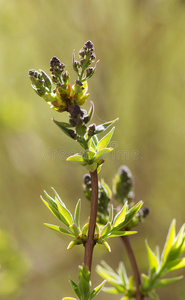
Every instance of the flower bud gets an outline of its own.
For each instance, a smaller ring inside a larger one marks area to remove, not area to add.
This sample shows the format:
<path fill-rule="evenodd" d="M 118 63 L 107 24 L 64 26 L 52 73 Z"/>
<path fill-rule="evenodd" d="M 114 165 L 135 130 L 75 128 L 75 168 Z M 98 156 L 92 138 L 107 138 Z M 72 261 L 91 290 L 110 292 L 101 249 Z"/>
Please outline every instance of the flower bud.
<path fill-rule="evenodd" d="M 113 181 L 113 191 L 118 201 L 123 204 L 125 201 L 126 200 L 130 200 L 133 198 L 133 194 L 130 194 L 131 191 L 134 185 L 133 177 L 132 176 L 131 172 L 127 166 L 124 165 L 119 168 L 118 173 L 115 177 Z"/>

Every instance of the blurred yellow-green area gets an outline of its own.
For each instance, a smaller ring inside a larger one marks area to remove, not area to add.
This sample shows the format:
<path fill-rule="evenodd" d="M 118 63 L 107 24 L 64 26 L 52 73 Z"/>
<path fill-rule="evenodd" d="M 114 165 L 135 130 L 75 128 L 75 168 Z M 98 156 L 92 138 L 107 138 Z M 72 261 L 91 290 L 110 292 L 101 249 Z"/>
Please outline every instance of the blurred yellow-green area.
<path fill-rule="evenodd" d="M 177 230 L 185 220 L 185 183 L 185 48 L 185 0 L 91 0 L 87 1 L 81 0 L 0 0 L 0 164 L 0 226 L 1 230 L 0 251 L 0 300 L 58 300 L 65 296 L 75 296 L 68 281 L 70 276 L 77 281 L 77 268 L 83 261 L 83 246 L 66 251 L 70 239 L 54 232 L 43 226 L 44 222 L 60 225 L 38 198 L 44 189 L 52 195 L 51 187 L 55 188 L 69 208 L 73 211 L 78 198 L 82 199 L 82 207 L 81 224 L 86 223 L 89 214 L 90 204 L 84 198 L 81 185 L 85 171 L 82 167 L 66 162 L 66 158 L 72 153 L 80 151 L 80 147 L 61 132 L 50 119 L 54 117 L 58 120 L 67 120 L 66 113 L 60 114 L 50 109 L 43 99 L 38 97 L 31 87 L 27 71 L 32 68 L 45 70 L 49 74 L 49 62 L 52 56 L 57 56 L 66 64 L 71 76 L 71 81 L 75 81 L 75 75 L 72 69 L 72 51 L 76 48 L 76 54 L 88 39 L 93 41 L 97 58 L 100 59 L 95 75 L 89 81 L 90 100 L 94 101 L 96 110 L 93 121 L 98 124 L 119 117 L 112 143 L 116 150 L 105 163 L 100 174 L 110 186 L 119 166 L 126 163 L 135 177 L 135 190 L 137 202 L 142 199 L 147 207 L 150 207 L 150 214 L 144 223 L 138 227 L 138 234 L 131 239 L 141 273 L 147 271 L 146 250 L 144 244 L 145 238 L 153 250 L 156 245 L 163 247 L 168 228 L 173 218 L 177 218 Z M 119 239 L 113 239 L 110 243 L 112 251 L 109 255 L 101 245 L 95 248 L 93 261 L 92 286 L 99 284 L 102 280 L 94 271 L 96 264 L 103 259 L 116 269 L 120 260 L 123 260 L 130 276 L 131 270 L 125 250 Z M 181 282 L 159 291 L 160 299 L 185 300 L 185 278 Z M 100 293 L 96 299 L 119 299 L 122 297 Z M 84 108 L 88 109 L 90 105 L 88 100 Z M 183 269 L 176 275 L 185 273 Z"/>

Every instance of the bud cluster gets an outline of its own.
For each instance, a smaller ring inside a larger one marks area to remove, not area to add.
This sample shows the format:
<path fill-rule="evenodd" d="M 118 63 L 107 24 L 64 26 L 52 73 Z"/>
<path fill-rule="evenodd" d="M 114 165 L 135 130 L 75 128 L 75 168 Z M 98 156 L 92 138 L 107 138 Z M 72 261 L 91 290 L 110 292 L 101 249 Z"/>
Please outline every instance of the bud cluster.
<path fill-rule="evenodd" d="M 94 46 L 92 42 L 91 41 L 87 41 L 79 52 L 78 54 L 79 54 L 80 61 L 77 61 L 76 62 L 74 52 L 73 55 L 73 67 L 75 71 L 78 75 L 80 81 L 84 81 L 92 77 L 96 69 L 97 62 L 94 67 L 90 67 L 91 63 L 95 61 L 96 57 L 94 51 Z"/>
<path fill-rule="evenodd" d="M 133 191 L 134 184 L 134 180 L 130 170 L 127 166 L 123 165 L 118 169 L 118 172 L 113 181 L 113 191 L 115 198 L 120 202 L 118 203 L 124 204 L 127 200 L 129 204 L 130 208 L 134 206 L 134 201 L 135 195 Z M 149 208 L 145 207 L 144 207 L 139 210 L 139 211 L 128 225 L 127 224 L 127 229 L 131 229 L 144 220 L 144 219 L 149 213 Z"/>
<path fill-rule="evenodd" d="M 37 71 L 32 69 L 29 72 L 29 76 L 32 82 L 32 86 L 38 95 L 44 98 L 51 107 L 53 109 L 59 112 L 67 111 L 67 112 L 71 113 L 74 105 L 83 105 L 86 101 L 89 95 L 87 92 L 88 88 L 87 84 L 87 80 L 92 76 L 95 70 L 96 66 L 93 68 L 88 68 L 91 63 L 95 60 L 94 47 L 92 41 L 87 41 L 82 48 L 79 53 L 80 58 L 81 58 L 80 62 L 75 62 L 73 56 L 73 66 L 78 75 L 78 78 L 72 86 L 69 83 L 69 72 L 66 70 L 65 72 L 65 65 L 55 56 L 52 57 L 50 61 L 50 66 L 51 78 L 42 70 Z M 86 74 L 84 73 L 86 70 Z M 78 70 L 81 69 L 81 71 Z"/>
<path fill-rule="evenodd" d="M 30 70 L 29 71 L 29 76 L 31 80 L 32 84 L 32 86 L 38 95 L 41 96 L 45 95 L 46 93 L 50 93 L 51 91 L 52 83 L 50 79 L 45 72 L 41 70 L 39 71 L 37 71 L 33 69 L 32 69 Z"/>
<path fill-rule="evenodd" d="M 64 70 L 65 66 L 63 63 L 61 63 L 59 59 L 55 56 L 50 60 L 50 69 L 52 81 L 56 84 L 58 83 L 62 83 L 62 81 L 61 76 Z"/>
<path fill-rule="evenodd" d="M 117 174 L 114 179 L 113 184 L 113 191 L 115 195 L 117 200 L 122 204 L 127 200 L 131 201 L 134 197 L 134 193 L 133 193 L 132 189 L 134 185 L 134 181 L 131 172 L 127 166 L 123 165 L 119 168 L 119 169 Z"/>

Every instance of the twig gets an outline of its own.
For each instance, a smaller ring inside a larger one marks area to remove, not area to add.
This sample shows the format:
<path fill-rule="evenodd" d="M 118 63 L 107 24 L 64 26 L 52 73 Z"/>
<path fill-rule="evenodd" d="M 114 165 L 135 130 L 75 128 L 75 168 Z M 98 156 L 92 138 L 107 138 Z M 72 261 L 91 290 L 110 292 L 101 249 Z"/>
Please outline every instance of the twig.
<path fill-rule="evenodd" d="M 126 250 L 130 261 L 133 272 L 134 280 L 135 278 L 136 292 L 136 300 L 144 300 L 144 296 L 142 296 L 140 292 L 140 288 L 141 282 L 140 275 L 136 260 L 135 256 L 130 243 L 129 238 L 128 236 L 122 236 L 121 238 L 123 241 L 125 245 Z"/>
<path fill-rule="evenodd" d="M 89 269 L 90 273 L 91 271 L 92 259 L 93 253 L 93 249 L 95 244 L 94 235 L 95 230 L 97 213 L 98 205 L 98 179 L 97 170 L 93 171 L 95 172 L 90 172 L 91 179 L 92 185 L 92 192 L 91 207 L 90 216 L 89 227 L 88 236 L 87 240 L 85 244 L 85 250 L 84 261 L 85 267 Z"/>

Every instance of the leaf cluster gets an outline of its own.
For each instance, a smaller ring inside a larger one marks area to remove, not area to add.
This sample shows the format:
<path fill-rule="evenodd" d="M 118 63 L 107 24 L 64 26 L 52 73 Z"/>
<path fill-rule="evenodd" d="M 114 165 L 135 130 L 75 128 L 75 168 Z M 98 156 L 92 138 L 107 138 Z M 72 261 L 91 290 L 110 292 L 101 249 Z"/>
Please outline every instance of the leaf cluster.
<path fill-rule="evenodd" d="M 79 265 L 78 274 L 78 284 L 77 284 L 71 279 L 70 278 L 70 282 L 74 291 L 78 298 L 78 299 L 79 300 L 90 300 L 94 298 L 100 291 L 104 285 L 106 281 L 105 279 L 101 284 L 96 287 L 91 291 L 91 284 L 90 277 L 90 273 L 88 269 L 86 269 L 84 265 L 80 266 Z M 77 300 L 76 298 L 68 297 L 66 297 L 61 300 Z"/>
<path fill-rule="evenodd" d="M 181 258 L 181 256 L 185 249 L 185 223 L 181 228 L 177 235 L 176 234 L 175 225 L 176 221 L 174 219 L 171 224 L 161 256 L 160 255 L 158 246 L 154 252 L 153 252 L 146 241 L 146 246 L 149 264 L 149 270 L 148 275 L 144 274 L 143 273 L 141 277 L 142 281 L 140 288 L 141 295 L 148 297 L 153 300 L 159 300 L 156 290 L 160 288 L 171 284 L 176 282 L 180 280 L 183 276 L 174 277 L 166 278 L 166 275 L 172 271 L 185 267 L 185 257 Z M 102 265 L 98 265 L 96 269 L 97 273 L 109 283 L 113 287 L 107 287 L 103 289 L 106 292 L 114 294 L 121 294 L 125 295 L 120 299 L 122 300 L 133 299 L 135 296 L 136 290 L 134 282 L 133 277 L 128 277 L 123 263 L 120 264 L 118 269 L 116 273 L 109 265 L 102 261 Z"/>
<path fill-rule="evenodd" d="M 80 218 L 81 200 L 78 201 L 75 208 L 74 217 L 68 209 L 55 190 L 53 189 L 55 195 L 55 199 L 54 199 L 44 191 L 47 201 L 41 196 L 41 198 L 44 203 L 49 210 L 68 228 L 66 229 L 57 225 L 45 223 L 46 226 L 54 230 L 67 235 L 73 237 L 73 240 L 68 245 L 67 249 L 70 249 L 76 245 L 85 244 L 87 240 L 89 223 L 87 223 L 80 229 Z M 136 233 L 135 231 L 130 231 L 120 230 L 127 225 L 140 209 L 143 203 L 140 201 L 133 207 L 129 210 L 126 202 L 121 210 L 114 216 L 113 213 L 113 205 L 111 205 L 108 221 L 103 227 L 96 222 L 96 228 L 94 238 L 95 244 L 104 245 L 109 252 L 111 251 L 110 247 L 106 240 L 112 237 L 117 237 L 121 236 L 130 235 Z"/>

